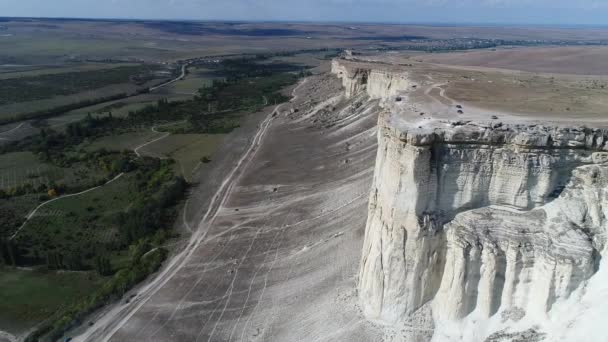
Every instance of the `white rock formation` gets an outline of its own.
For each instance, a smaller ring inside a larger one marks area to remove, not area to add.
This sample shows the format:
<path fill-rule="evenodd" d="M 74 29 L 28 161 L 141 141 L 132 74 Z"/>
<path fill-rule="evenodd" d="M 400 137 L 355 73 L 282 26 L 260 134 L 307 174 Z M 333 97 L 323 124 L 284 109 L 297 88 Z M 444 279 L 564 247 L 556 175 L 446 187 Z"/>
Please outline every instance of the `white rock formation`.
<path fill-rule="evenodd" d="M 338 60 L 332 61 L 332 72 L 342 79 L 345 90 L 346 97 L 349 98 L 364 89 L 365 89 L 372 99 L 385 98 L 394 96 L 399 92 L 410 87 L 410 83 L 406 73 L 397 73 L 386 71 L 380 69 L 358 68 L 353 68 L 345 65 Z"/>
<path fill-rule="evenodd" d="M 525 334 L 539 336 L 535 326 L 547 327 L 556 321 L 554 306 L 576 305 L 583 296 L 587 283 L 597 275 L 602 257 L 608 255 L 605 248 L 608 172 L 608 132 L 596 129 L 494 124 L 490 125 L 468 122 L 435 122 L 422 126 L 404 125 L 396 114 L 385 111 L 379 117 L 379 145 L 359 279 L 359 296 L 362 309 L 369 319 L 391 325 L 402 323 L 431 310 L 436 325 L 446 326 L 473 317 L 476 324 L 494 327 L 455 336 L 435 334 L 435 340 L 496 341 L 519 337 L 496 331 L 510 327 L 521 319 L 518 329 L 530 329 Z M 388 99 L 411 86 L 407 74 L 353 67 L 352 62 L 334 61 L 332 71 L 343 79 L 347 97 L 364 90 L 372 97 Z"/>

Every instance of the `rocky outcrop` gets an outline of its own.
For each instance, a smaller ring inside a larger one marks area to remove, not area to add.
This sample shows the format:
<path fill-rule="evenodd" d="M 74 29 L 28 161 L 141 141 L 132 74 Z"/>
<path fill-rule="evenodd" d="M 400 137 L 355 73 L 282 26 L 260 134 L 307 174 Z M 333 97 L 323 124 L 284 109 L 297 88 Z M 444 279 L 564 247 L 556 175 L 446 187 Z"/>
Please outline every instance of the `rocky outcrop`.
<path fill-rule="evenodd" d="M 410 82 L 406 73 L 402 72 L 397 73 L 379 68 L 371 68 L 366 66 L 339 60 L 332 61 L 332 72 L 342 80 L 346 97 L 349 98 L 361 91 L 365 90 L 372 99 L 382 99 L 394 96 L 399 92 L 410 87 Z"/>
<path fill-rule="evenodd" d="M 592 226 L 583 229 L 572 214 L 566 215 L 555 206 L 569 207 L 565 202 L 583 180 L 575 176 L 587 174 L 583 165 L 600 164 L 608 159 L 608 153 L 603 151 L 608 133 L 600 130 L 515 126 L 482 126 L 472 123 L 452 123 L 447 126 L 404 131 L 391 124 L 390 113 L 380 118 L 379 146 L 373 190 L 371 198 L 359 288 L 364 310 L 368 316 L 382 321 L 394 322 L 410 314 L 435 297 L 443 307 L 440 314 L 450 319 L 461 318 L 479 307 L 489 317 L 502 308 L 533 306 L 535 310 L 547 311 L 555 300 L 566 297 L 593 273 L 603 242 L 590 240 L 590 236 L 602 232 L 603 218 L 592 221 L 577 220 Z M 604 181 L 604 166 L 595 166 L 598 182 Z M 534 301 L 528 301 L 527 296 L 534 289 Z M 575 200 L 579 205 L 583 198 Z"/>
<path fill-rule="evenodd" d="M 473 316 L 478 320 L 500 317 L 503 322 L 529 317 L 530 324 L 549 315 L 554 305 L 565 301 L 585 287 L 586 282 L 596 274 L 605 251 L 608 171 L 608 131 L 596 129 L 531 125 L 513 125 L 436 121 L 423 125 L 411 125 L 401 119 L 403 114 L 385 111 L 379 117 L 379 145 L 359 278 L 359 296 L 362 309 L 368 318 L 387 324 L 397 324 L 418 315 L 420 310 L 432 310 L 433 319 L 450 322 Z M 342 79 L 348 95 L 365 90 L 377 97 L 391 97 L 408 86 L 407 75 L 401 73 L 391 76 L 385 71 L 378 72 L 378 77 L 372 79 L 373 71 L 363 68 L 356 69 L 335 61 L 332 69 Z"/>

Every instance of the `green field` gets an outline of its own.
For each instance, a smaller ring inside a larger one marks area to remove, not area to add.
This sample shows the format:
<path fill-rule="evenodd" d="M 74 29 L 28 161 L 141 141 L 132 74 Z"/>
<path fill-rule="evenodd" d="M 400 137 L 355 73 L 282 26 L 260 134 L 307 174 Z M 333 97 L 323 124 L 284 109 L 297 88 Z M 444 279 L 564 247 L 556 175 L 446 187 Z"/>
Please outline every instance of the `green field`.
<path fill-rule="evenodd" d="M 93 272 L 72 272 L 33 270 L 26 270 L 0 267 L 0 329 L 13 334 L 19 334 L 31 328 L 41 321 L 45 320 L 62 308 L 72 305 L 89 294 L 91 289 L 100 286 L 104 280 Z"/>
<path fill-rule="evenodd" d="M 172 134 L 166 138 L 146 146 L 139 151 L 145 155 L 163 156 L 176 160 L 175 171 L 186 179 L 190 179 L 193 172 L 201 161 L 201 158 L 210 156 L 214 153 L 225 137 L 225 134 Z"/>
<path fill-rule="evenodd" d="M 156 103 L 159 99 L 166 98 L 165 96 L 154 93 L 155 94 L 143 94 L 123 99 L 103 103 L 74 110 L 66 113 L 66 114 L 55 117 L 59 119 L 65 116 L 70 117 L 74 117 L 78 116 L 83 119 L 88 113 L 103 114 L 110 112 L 112 112 L 113 116 L 120 117 L 126 116 L 130 110 L 135 110 L 143 108 L 146 105 Z"/>
<path fill-rule="evenodd" d="M 14 320 L 23 321 L 22 330 L 38 323 L 33 339 L 43 336 L 59 339 L 74 320 L 86 324 L 86 316 L 103 305 L 119 300 L 125 292 L 159 268 L 168 252 L 162 248 L 168 240 L 177 237 L 172 230 L 188 185 L 186 182 L 203 162 L 212 162 L 215 154 L 229 132 L 238 127 L 243 117 L 268 105 L 287 100 L 280 90 L 297 80 L 300 68 L 281 62 L 259 65 L 256 58 L 189 66 L 185 79 L 153 91 L 64 112 L 58 111 L 51 116 L 31 120 L 26 124 L 39 133 L 14 144 L 6 144 L 0 157 L 0 189 L 7 188 L 0 195 L 0 264 L 13 266 L 7 273 L 15 276 L 0 284 L 0 289 L 16 298 L 6 303 L 6 318 L 0 315 L 0 329 Z M 66 281 L 78 282 L 88 280 L 89 284 L 79 283 L 92 295 L 83 300 L 83 295 L 63 287 L 57 301 L 66 304 L 47 303 L 35 296 L 29 305 L 22 306 L 15 284 L 22 280 L 26 285 L 23 291 L 47 291 L 39 285 L 47 281 L 49 291 L 64 285 L 57 280 L 65 274 Z M 64 78 L 68 75 L 80 76 L 110 71 L 92 68 L 86 72 L 55 73 L 53 68 L 29 69 L 24 80 Z M 90 93 L 98 94 L 108 88 L 116 89 L 128 83 L 105 87 L 92 83 Z M 53 94 L 53 98 L 39 101 L 61 101 L 70 96 Z M 88 275 L 94 273 L 94 278 L 72 279 L 72 275 Z M 23 218 L 44 202 L 28 221 Z M 38 269 L 29 273 L 18 273 L 28 268 Z M 143 156 L 138 156 L 131 151 L 143 145 L 138 151 Z M 110 184 L 106 180 L 119 174 Z M 146 145 L 160 137 L 164 139 Z M 29 105 L 31 101 L 18 104 Z M 53 313 L 57 314 L 45 321 Z"/>
<path fill-rule="evenodd" d="M 213 73 L 211 69 L 199 66 L 192 66 L 188 68 L 188 74 L 185 79 L 172 84 L 166 88 L 167 93 L 177 94 L 192 95 L 196 94 L 200 88 L 210 86 L 214 80 L 219 80 L 224 78 Z"/>
<path fill-rule="evenodd" d="M 112 96 L 132 94 L 174 76 L 167 74 L 167 67 L 151 64 L 100 63 L 96 64 L 67 65 L 20 72 L 12 72 L 0 74 L 3 78 L 0 83 L 0 119 L 8 120 L 23 117 L 24 115 L 52 109 L 56 110 L 62 106 L 79 104 L 85 101 L 93 101 Z M 60 116 L 61 112 L 53 114 Z"/>
<path fill-rule="evenodd" d="M 66 189 L 71 192 L 77 192 L 89 188 L 102 182 L 109 176 L 110 172 L 89 161 L 76 162 L 68 167 L 60 167 L 47 162 L 42 162 L 33 152 L 12 152 L 0 155 L 0 238 L 11 236 L 21 225 L 25 217 L 41 202 L 48 199 L 47 190 L 52 189 Z M 44 208 L 38 214 L 53 215 L 49 208 Z"/>
<path fill-rule="evenodd" d="M 76 164 L 68 168 L 63 168 L 47 163 L 41 162 L 38 157 L 31 152 L 11 152 L 13 153 L 0 154 L 0 189 L 5 190 L 29 184 L 35 187 L 48 184 L 52 182 L 57 183 L 61 183 L 72 184 L 76 186 L 92 182 L 105 177 L 108 173 L 97 170 L 90 170 L 86 165 L 80 164 Z"/>
<path fill-rule="evenodd" d="M 50 109 L 66 105 L 77 103 L 86 100 L 93 100 L 102 97 L 111 96 L 119 94 L 129 93 L 139 90 L 138 86 L 131 84 L 118 84 L 68 95 L 60 95 L 45 99 L 29 101 L 0 105 L 0 119 L 5 118 L 10 118 L 19 115 Z"/>
<path fill-rule="evenodd" d="M 131 150 L 163 134 L 154 132 L 149 129 L 144 129 L 138 131 L 119 134 L 102 137 L 93 141 L 94 142 L 82 144 L 82 147 L 87 151 L 93 151 L 101 149 L 120 151 L 125 150 Z"/>
<path fill-rule="evenodd" d="M 40 271 L 24 273 L 18 268 L 4 268 L 0 270 L 0 329 L 16 333 L 41 323 L 48 318 L 53 330 L 53 339 L 58 338 L 67 327 L 63 316 L 76 317 L 103 304 L 120 298 L 126 290 L 159 268 L 167 253 L 160 247 L 171 234 L 169 230 L 176 215 L 175 208 L 183 196 L 186 183 L 174 176 L 172 162 L 149 158 L 136 158 L 131 160 L 129 169 L 111 182 L 82 193 L 60 197 L 40 208 L 12 240 L 4 233 L 1 242 L 0 265 L 10 265 L 31 267 Z M 23 199 L 22 207 L 33 208 L 38 203 L 24 203 L 29 198 L 35 200 L 36 194 L 0 199 L 0 211 L 6 209 L 14 215 L 18 209 L 9 206 Z M 48 300 L 49 291 L 57 292 L 56 298 Z M 28 291 L 35 291 L 30 300 L 26 299 Z M 50 330 L 42 328 L 38 332 L 45 334 Z M 3 295 L 12 297 L 5 301 Z M 97 158 L 96 162 L 101 163 L 103 159 Z"/>
<path fill-rule="evenodd" d="M 40 203 L 39 195 L 35 194 L 30 194 L 28 195 L 19 196 L 11 198 L 0 199 L 0 238 L 9 236 L 15 232 L 20 227 L 24 221 L 26 216 Z"/>
<path fill-rule="evenodd" d="M 168 92 L 170 93 L 186 95 L 196 95 L 198 90 L 203 87 L 210 85 L 212 81 L 212 79 L 196 77 L 189 77 L 181 81 L 176 82 L 167 87 Z"/>
<path fill-rule="evenodd" d="M 60 199 L 49 204 L 32 218 L 17 235 L 16 241 L 28 251 L 23 257 L 37 259 L 43 256 L 31 254 L 39 251 L 60 250 L 67 256 L 71 253 L 77 253 L 83 262 L 90 260 L 97 254 L 106 253 L 108 248 L 116 242 L 118 233 L 115 217 L 117 213 L 126 211 L 133 202 L 138 192 L 133 187 L 134 182 L 133 175 L 126 175 L 112 183 L 81 195 Z"/>
<path fill-rule="evenodd" d="M 177 82 L 148 94 L 143 94 L 125 99 L 108 102 L 101 104 L 83 108 L 68 112 L 64 116 L 75 117 L 76 114 L 83 118 L 87 113 L 95 113 L 99 114 L 112 112 L 113 116 L 119 117 L 123 117 L 127 116 L 129 112 L 140 110 L 146 106 L 156 104 L 158 100 L 163 99 L 170 101 L 182 101 L 191 99 L 197 92 L 202 87 L 209 85 L 216 77 L 210 74 L 207 69 L 199 69 L 193 66 L 186 78 Z M 60 115 L 58 118 L 64 117 Z"/>

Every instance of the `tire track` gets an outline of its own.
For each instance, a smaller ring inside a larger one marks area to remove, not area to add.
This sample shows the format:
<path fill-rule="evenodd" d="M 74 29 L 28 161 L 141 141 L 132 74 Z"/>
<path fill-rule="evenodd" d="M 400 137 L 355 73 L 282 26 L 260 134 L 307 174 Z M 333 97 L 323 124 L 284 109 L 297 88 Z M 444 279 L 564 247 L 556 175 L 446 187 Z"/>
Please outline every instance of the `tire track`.
<path fill-rule="evenodd" d="M 210 223 L 214 220 L 221 206 L 226 200 L 233 185 L 253 158 L 274 117 L 284 104 L 280 104 L 269 114 L 261 124 L 249 148 L 224 180 L 213 197 L 207 210 L 200 222 L 196 231 L 192 236 L 186 248 L 172 259 L 157 276 L 154 280 L 140 288 L 140 295 L 136 297 L 135 303 L 128 308 L 116 306 L 100 320 L 94 330 L 90 329 L 73 340 L 75 341 L 85 341 L 91 339 L 102 341 L 109 341 L 123 325 L 144 305 L 181 269 L 186 265 L 198 247 L 204 240 L 209 230 Z M 291 92 L 294 96 L 291 102 L 297 98 L 296 91 L 307 82 L 307 78 Z M 114 319 L 119 319 L 118 323 Z"/>
<path fill-rule="evenodd" d="M 213 328 L 207 340 L 209 342 L 210 342 L 217 328 L 218 324 L 221 320 L 231 299 L 234 289 L 235 282 L 238 276 L 239 271 L 242 265 L 252 249 L 254 244 L 258 237 L 261 230 L 265 228 L 262 225 L 256 232 L 248 248 L 236 268 L 235 272 L 228 290 L 227 289 L 228 295 L 225 304 L 218 319 L 215 323 Z M 196 341 L 198 341 L 204 329 L 201 329 L 197 336 Z M 213 311 L 211 316 L 214 315 Z"/>

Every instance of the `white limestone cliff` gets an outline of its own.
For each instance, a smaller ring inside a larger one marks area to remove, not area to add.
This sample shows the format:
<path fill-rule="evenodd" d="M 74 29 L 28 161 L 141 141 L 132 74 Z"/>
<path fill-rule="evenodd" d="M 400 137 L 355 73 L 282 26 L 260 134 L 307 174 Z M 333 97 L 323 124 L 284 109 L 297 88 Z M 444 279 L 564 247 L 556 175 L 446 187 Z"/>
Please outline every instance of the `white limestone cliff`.
<path fill-rule="evenodd" d="M 439 325 L 434 340 L 476 341 L 505 341 L 523 336 L 500 332 L 516 326 L 526 334 L 548 334 L 533 329 L 547 327 L 559 320 L 557 313 L 565 310 L 564 305 L 576 306 L 583 297 L 587 284 L 599 274 L 602 257 L 607 256 L 605 245 L 608 199 L 606 189 L 608 182 L 608 132 L 596 129 L 438 121 L 422 126 L 404 124 L 398 114 L 385 110 L 379 117 L 379 144 L 358 284 L 360 303 L 366 318 L 393 326 L 431 313 L 434 323 L 426 326 Z M 343 82 L 348 97 L 365 90 L 371 97 L 389 99 L 411 86 L 406 74 L 363 67 L 336 60 L 331 69 Z M 447 327 L 475 321 L 477 328 L 451 336 Z"/>
<path fill-rule="evenodd" d="M 399 92 L 410 87 L 410 83 L 406 73 L 395 73 L 379 69 L 361 68 L 345 66 L 345 61 L 334 60 L 332 63 L 332 72 L 342 79 L 346 97 L 349 98 L 360 91 L 365 90 L 371 98 L 378 99 L 383 99 L 394 96 Z"/>

